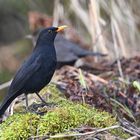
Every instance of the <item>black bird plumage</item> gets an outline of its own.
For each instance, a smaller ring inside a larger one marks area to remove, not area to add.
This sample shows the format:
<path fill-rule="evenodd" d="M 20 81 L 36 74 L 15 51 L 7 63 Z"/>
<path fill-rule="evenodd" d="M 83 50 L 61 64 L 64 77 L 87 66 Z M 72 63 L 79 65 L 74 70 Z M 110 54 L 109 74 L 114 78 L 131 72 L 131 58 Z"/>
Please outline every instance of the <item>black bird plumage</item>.
<path fill-rule="evenodd" d="M 1 105 L 0 110 L 0 116 L 2 116 L 7 108 L 16 97 L 24 93 L 27 95 L 27 94 L 32 93 L 36 93 L 40 91 L 43 87 L 49 83 L 54 73 L 56 66 L 57 62 L 56 53 L 54 45 L 54 40 L 58 31 L 62 30 L 66 27 L 65 26 L 61 26 L 59 27 L 52 27 L 42 30 L 40 34 L 39 35 L 36 45 L 31 55 L 30 56 L 23 64 L 19 69 L 16 74 L 9 88 L 8 92 Z"/>

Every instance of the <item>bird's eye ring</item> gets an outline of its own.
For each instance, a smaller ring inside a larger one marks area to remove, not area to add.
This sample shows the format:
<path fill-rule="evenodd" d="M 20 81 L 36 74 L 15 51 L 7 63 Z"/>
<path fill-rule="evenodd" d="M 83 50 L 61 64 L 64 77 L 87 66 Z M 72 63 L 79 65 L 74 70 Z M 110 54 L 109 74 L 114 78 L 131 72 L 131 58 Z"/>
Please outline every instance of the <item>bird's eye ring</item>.
<path fill-rule="evenodd" d="M 48 33 L 52 33 L 52 30 L 48 30 Z"/>

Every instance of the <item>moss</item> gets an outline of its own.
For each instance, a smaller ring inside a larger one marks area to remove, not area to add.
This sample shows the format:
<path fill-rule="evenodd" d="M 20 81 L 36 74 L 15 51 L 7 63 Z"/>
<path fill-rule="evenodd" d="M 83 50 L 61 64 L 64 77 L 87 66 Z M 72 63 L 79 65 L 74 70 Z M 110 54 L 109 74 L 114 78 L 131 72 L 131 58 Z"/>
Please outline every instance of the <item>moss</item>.
<path fill-rule="evenodd" d="M 64 97 L 64 94 L 63 93 L 58 90 L 60 89 L 57 89 L 57 86 L 53 84 L 49 84 L 47 87 L 43 88 L 40 92 L 40 94 L 43 94 L 41 95 L 48 93 L 50 94 L 52 99 L 57 99 L 60 97 Z M 57 101 L 59 100 L 55 100 Z"/>
<path fill-rule="evenodd" d="M 0 140 L 10 140 L 25 139 L 29 138 L 32 135 L 36 135 L 38 123 L 39 121 L 39 116 L 38 116 L 34 114 L 26 113 L 28 114 L 16 114 L 8 118 L 5 122 L 1 124 L 0 129 Z"/>
<path fill-rule="evenodd" d="M 121 137 L 123 139 L 129 139 L 127 138 L 131 137 L 131 135 L 127 133 L 121 128 L 119 128 L 109 131 L 112 132 L 110 133 L 118 137 Z"/>
<path fill-rule="evenodd" d="M 85 107 L 85 106 L 78 104 L 74 104 L 70 105 L 66 103 L 64 104 L 64 100 L 63 103 L 64 106 L 61 106 L 56 108 L 51 111 L 50 111 L 45 115 L 42 118 L 38 128 L 39 130 L 39 134 L 54 133 L 58 133 L 63 132 L 66 130 L 80 126 L 85 125 L 87 125 L 95 127 L 105 127 L 110 126 L 116 123 L 116 122 L 115 118 L 114 118 L 106 112 L 100 112 L 95 109 Z"/>
<path fill-rule="evenodd" d="M 42 116 L 40 116 L 33 114 L 27 113 L 29 114 L 16 114 L 8 118 L 0 127 L 0 140 L 4 140 L 11 139 L 9 140 L 18 139 L 26 139 L 30 137 L 31 136 L 35 136 L 36 134 L 41 135 L 45 135 L 47 134 L 52 135 L 62 133 L 67 133 L 66 131 L 71 129 L 85 125 L 92 126 L 90 127 L 102 128 L 111 126 L 117 124 L 116 120 L 113 116 L 106 112 L 97 110 L 98 109 L 93 108 L 88 105 L 83 105 L 76 103 L 74 103 L 63 98 L 58 95 L 59 92 L 54 85 L 50 85 L 46 90 L 46 88 L 41 91 L 41 95 L 46 93 L 51 92 L 52 94 L 49 100 L 49 102 L 53 103 L 56 105 L 52 108 L 50 108 L 46 114 Z M 117 129 L 110 132 L 118 136 L 124 137 L 129 136 L 121 130 Z"/>

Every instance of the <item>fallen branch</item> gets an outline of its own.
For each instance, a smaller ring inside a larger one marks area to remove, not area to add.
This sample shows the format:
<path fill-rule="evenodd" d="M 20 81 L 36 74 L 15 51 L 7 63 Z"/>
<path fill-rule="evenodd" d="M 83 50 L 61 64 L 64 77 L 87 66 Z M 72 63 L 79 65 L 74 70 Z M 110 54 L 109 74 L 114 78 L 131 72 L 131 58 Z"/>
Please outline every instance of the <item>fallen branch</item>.
<path fill-rule="evenodd" d="M 114 26 L 117 26 L 116 25 L 116 22 L 113 16 L 111 18 L 111 24 L 112 36 L 114 44 L 115 45 L 113 45 L 116 57 L 118 68 L 119 73 L 121 78 L 124 79 L 124 77 L 121 64 L 120 60 L 119 51 L 117 40 L 116 35 L 116 30 Z M 114 25 L 114 24 L 115 24 L 115 25 Z"/>
<path fill-rule="evenodd" d="M 137 140 L 137 138 L 138 137 L 134 136 L 127 139 L 128 140 Z"/>
<path fill-rule="evenodd" d="M 12 81 L 12 78 L 11 80 L 7 82 L 0 85 L 0 90 L 5 89 L 3 88 L 9 87 Z"/>
<path fill-rule="evenodd" d="M 115 125 L 115 126 L 108 127 L 106 128 L 102 128 L 94 131 L 83 133 L 69 134 L 60 135 L 48 136 L 49 135 L 43 136 L 44 135 L 37 136 L 33 136 L 28 139 L 30 140 L 35 139 L 39 139 L 39 138 L 43 139 L 58 138 L 74 137 L 81 136 L 92 135 L 96 135 L 97 133 L 109 130 L 119 128 L 120 126 L 119 125 Z"/>
<path fill-rule="evenodd" d="M 126 128 L 122 127 L 121 127 L 123 130 L 133 135 L 138 137 L 139 139 L 140 137 L 140 135 L 135 132 L 132 131 Z"/>
<path fill-rule="evenodd" d="M 119 121 L 121 124 L 121 126 L 120 127 L 125 131 L 133 135 L 138 137 L 139 139 L 140 137 L 140 132 L 139 128 L 132 123 L 128 121 L 125 119 L 119 119 Z"/>

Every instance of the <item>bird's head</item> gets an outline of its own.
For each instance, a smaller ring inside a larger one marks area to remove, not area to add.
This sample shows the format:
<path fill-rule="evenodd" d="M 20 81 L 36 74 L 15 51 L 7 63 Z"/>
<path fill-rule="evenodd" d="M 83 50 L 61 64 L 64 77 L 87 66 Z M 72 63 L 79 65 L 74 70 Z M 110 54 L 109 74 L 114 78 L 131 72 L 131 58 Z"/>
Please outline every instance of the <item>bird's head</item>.
<path fill-rule="evenodd" d="M 38 40 L 41 41 L 53 42 L 55 38 L 57 33 L 63 30 L 68 26 L 64 25 L 63 26 L 55 27 L 51 27 L 44 29 L 40 32 Z"/>

